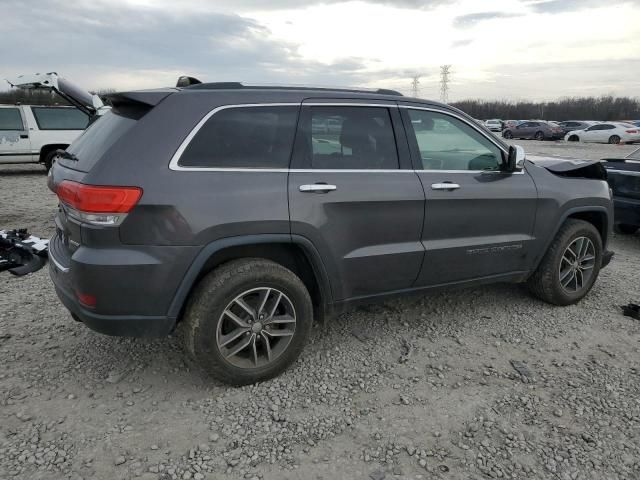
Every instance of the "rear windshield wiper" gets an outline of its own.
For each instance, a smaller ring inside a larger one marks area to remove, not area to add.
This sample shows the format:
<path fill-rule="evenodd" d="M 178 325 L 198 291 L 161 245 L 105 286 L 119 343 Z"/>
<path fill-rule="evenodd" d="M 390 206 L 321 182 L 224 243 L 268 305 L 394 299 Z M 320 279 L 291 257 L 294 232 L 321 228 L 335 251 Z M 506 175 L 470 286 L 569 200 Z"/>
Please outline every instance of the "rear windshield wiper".
<path fill-rule="evenodd" d="M 65 150 L 61 149 L 57 149 L 55 154 L 65 159 L 73 160 L 74 161 L 78 161 L 78 157 L 74 154 Z"/>

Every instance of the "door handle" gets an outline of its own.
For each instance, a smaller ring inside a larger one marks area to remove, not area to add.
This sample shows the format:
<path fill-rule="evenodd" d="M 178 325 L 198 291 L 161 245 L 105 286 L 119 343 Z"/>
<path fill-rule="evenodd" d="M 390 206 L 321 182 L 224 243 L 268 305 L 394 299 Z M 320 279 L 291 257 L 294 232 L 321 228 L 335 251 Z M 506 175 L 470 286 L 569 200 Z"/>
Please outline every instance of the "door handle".
<path fill-rule="evenodd" d="M 299 186 L 299 191 L 305 193 L 327 193 L 333 191 L 337 189 L 336 185 L 322 184 L 319 183 L 315 184 L 308 184 Z"/>
<path fill-rule="evenodd" d="M 452 190 L 460 188 L 460 185 L 455 183 L 448 182 L 444 182 L 442 183 L 435 183 L 431 185 L 432 190 Z"/>

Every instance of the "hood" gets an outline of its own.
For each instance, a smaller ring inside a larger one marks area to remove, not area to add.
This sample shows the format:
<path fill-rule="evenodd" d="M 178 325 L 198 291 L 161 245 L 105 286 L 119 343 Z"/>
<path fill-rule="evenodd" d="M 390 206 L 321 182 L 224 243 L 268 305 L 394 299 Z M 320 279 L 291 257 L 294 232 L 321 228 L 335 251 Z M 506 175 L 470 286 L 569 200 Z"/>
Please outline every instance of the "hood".
<path fill-rule="evenodd" d="M 532 156 L 528 155 L 527 160 L 536 165 L 542 167 L 555 174 L 560 176 L 606 180 L 607 178 L 607 172 L 600 160 L 586 160 L 558 157 L 554 157 Z"/>

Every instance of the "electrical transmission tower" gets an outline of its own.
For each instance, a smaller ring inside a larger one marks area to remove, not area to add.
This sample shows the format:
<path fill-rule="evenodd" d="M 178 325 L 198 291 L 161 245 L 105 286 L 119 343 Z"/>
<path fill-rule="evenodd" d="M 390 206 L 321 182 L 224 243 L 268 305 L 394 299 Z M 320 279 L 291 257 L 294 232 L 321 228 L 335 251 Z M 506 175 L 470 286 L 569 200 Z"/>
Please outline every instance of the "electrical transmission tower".
<path fill-rule="evenodd" d="M 440 67 L 441 79 L 440 83 L 441 83 L 440 95 L 442 103 L 448 103 L 449 86 L 451 70 L 451 65 L 443 65 Z"/>
<path fill-rule="evenodd" d="M 421 75 L 417 74 L 412 77 L 411 88 L 412 96 L 414 97 L 418 97 L 419 95 L 419 88 Z"/>

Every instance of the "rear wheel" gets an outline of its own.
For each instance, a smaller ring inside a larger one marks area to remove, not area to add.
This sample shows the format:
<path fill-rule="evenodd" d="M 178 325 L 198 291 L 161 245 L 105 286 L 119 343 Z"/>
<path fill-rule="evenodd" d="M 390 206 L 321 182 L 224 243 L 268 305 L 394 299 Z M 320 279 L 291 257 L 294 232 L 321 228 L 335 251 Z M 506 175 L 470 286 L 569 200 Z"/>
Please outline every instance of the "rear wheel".
<path fill-rule="evenodd" d="M 537 133 L 536 131 L 535 137 L 534 135 L 535 140 L 539 141 L 543 141 L 545 138 L 545 136 L 543 132 L 542 131 L 538 131 Z"/>
<path fill-rule="evenodd" d="M 513 137 L 513 135 L 511 131 L 507 130 L 506 129 L 503 133 L 503 137 L 506 139 L 512 139 Z"/>
<path fill-rule="evenodd" d="M 528 281 L 528 285 L 533 294 L 546 302 L 557 305 L 568 305 L 576 303 L 584 297 L 591 289 L 599 273 L 602 256 L 602 241 L 599 233 L 593 225 L 585 221 L 570 219 L 565 222 L 557 234 L 537 269 Z"/>
<path fill-rule="evenodd" d="M 634 234 L 640 227 L 636 225 L 626 224 L 616 224 L 615 227 L 616 231 L 623 234 Z"/>
<path fill-rule="evenodd" d="M 613 135 L 609 138 L 608 143 L 611 144 L 619 144 L 621 140 L 621 138 L 620 137 L 616 135 Z"/>
<path fill-rule="evenodd" d="M 49 152 L 44 156 L 43 164 L 47 172 L 50 170 L 53 164 L 54 159 L 56 155 L 56 150 L 53 150 Z"/>
<path fill-rule="evenodd" d="M 232 260 L 209 274 L 200 282 L 190 300 L 184 317 L 183 336 L 187 351 L 212 375 L 226 383 L 237 385 L 250 384 L 276 376 L 293 363 L 302 351 L 311 329 L 313 314 L 311 299 L 302 281 L 292 272 L 276 263 L 261 259 Z"/>

